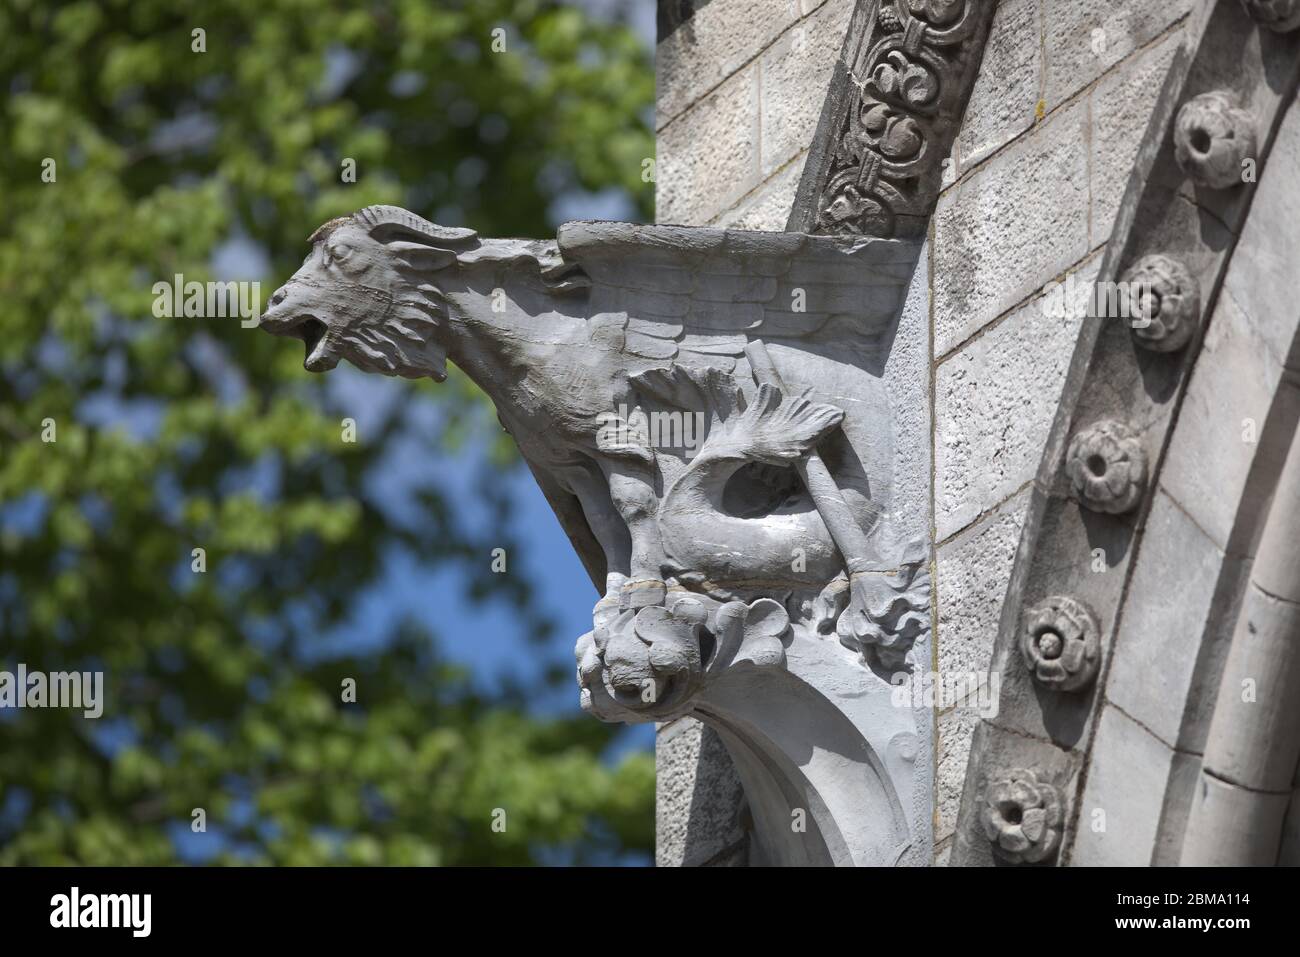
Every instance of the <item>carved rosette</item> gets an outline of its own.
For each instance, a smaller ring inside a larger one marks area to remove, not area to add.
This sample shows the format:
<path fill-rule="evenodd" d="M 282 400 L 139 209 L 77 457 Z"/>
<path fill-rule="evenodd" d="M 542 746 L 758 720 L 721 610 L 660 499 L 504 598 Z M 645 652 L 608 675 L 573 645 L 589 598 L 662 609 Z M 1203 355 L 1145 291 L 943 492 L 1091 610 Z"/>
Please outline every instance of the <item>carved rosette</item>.
<path fill-rule="evenodd" d="M 1067 451 L 1066 470 L 1074 493 L 1083 505 L 1093 511 L 1117 514 L 1128 512 L 1136 506 L 1144 494 L 1148 471 L 1146 454 L 1137 435 L 1127 426 L 1114 420 L 1103 420 L 1074 435 Z"/>
<path fill-rule="evenodd" d="M 1213 91 L 1193 98 L 1182 106 L 1176 118 L 1174 133 L 1175 157 L 1180 167 L 1198 184 L 1216 189 L 1226 189 L 1243 183 L 1243 163 L 1258 156 L 1254 119 L 1249 112 L 1239 107 L 1234 97 L 1225 91 Z"/>
<path fill-rule="evenodd" d="M 1292 31 L 1300 27 L 1300 0 L 1241 0 L 1244 8 L 1252 19 L 1269 29 L 1279 33 Z"/>
<path fill-rule="evenodd" d="M 1054 855 L 1059 847 L 1063 822 L 1063 809 L 1060 793 L 1052 784 L 1039 780 L 1033 770 L 1017 769 L 988 785 L 981 814 L 981 822 L 986 836 L 993 845 L 995 854 L 1011 863 L 1041 863 Z"/>
<path fill-rule="evenodd" d="M 838 141 L 819 202 L 814 232 L 854 233 L 886 237 L 894 235 L 897 215 L 924 216 L 934 196 L 920 194 L 921 174 L 942 160 L 933 152 L 946 149 L 938 125 L 943 122 L 961 70 L 964 45 L 976 35 L 980 13 L 969 0 L 883 0 L 878 14 L 876 39 L 854 75 L 859 88 L 842 121 Z"/>
<path fill-rule="evenodd" d="M 665 721 L 687 712 L 695 695 L 723 670 L 745 663 L 758 668 L 780 668 L 785 666 L 785 648 L 792 636 L 789 616 L 781 604 L 765 597 L 748 604 L 741 601 L 721 603 L 703 596 L 691 595 L 672 599 L 667 607 L 656 605 L 634 609 L 598 609 L 594 630 L 578 639 L 575 650 L 581 707 L 605 721 Z"/>
<path fill-rule="evenodd" d="M 1039 684 L 1056 691 L 1069 692 L 1082 690 L 1092 684 L 1097 672 L 1100 656 L 1100 629 L 1095 617 L 1086 605 L 1068 596 L 1053 596 L 1026 611 L 1021 633 L 1020 652 L 1026 667 Z"/>
<path fill-rule="evenodd" d="M 1201 313 L 1199 285 L 1188 269 L 1178 260 L 1162 255 L 1150 255 L 1143 258 L 1126 273 L 1123 281 L 1130 290 L 1137 290 L 1136 294 L 1130 292 L 1131 330 L 1134 339 L 1142 347 L 1153 351 L 1170 352 L 1183 348 L 1191 339 L 1199 326 Z"/>

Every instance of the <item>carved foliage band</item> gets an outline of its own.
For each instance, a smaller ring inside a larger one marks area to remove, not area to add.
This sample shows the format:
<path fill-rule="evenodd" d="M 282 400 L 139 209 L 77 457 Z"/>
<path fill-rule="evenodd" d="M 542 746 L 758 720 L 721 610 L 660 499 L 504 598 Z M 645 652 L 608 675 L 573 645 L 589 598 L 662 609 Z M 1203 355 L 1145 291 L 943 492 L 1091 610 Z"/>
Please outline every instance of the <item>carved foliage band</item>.
<path fill-rule="evenodd" d="M 882 0 L 871 33 L 851 74 L 856 93 L 850 96 L 835 131 L 836 140 L 817 203 L 814 232 L 892 236 L 909 233 L 899 225 L 899 217 L 925 218 L 937 197 L 938 171 L 949 150 L 959 117 L 955 115 L 966 98 L 967 69 L 982 46 L 993 5 L 960 0 Z"/>

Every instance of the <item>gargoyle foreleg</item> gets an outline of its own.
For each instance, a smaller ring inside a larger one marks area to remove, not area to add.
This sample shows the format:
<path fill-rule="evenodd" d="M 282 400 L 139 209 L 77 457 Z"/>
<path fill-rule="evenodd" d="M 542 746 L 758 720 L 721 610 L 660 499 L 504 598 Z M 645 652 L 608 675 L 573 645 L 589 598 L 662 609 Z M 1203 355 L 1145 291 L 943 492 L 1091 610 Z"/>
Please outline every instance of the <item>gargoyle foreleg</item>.
<path fill-rule="evenodd" d="M 601 601 L 613 601 L 616 607 L 624 585 L 627 581 L 631 571 L 632 542 L 627 525 L 614 504 L 605 476 L 595 462 L 587 462 L 555 468 L 555 473 L 571 493 L 578 499 L 593 535 L 605 553 L 607 573 L 605 594 Z"/>
<path fill-rule="evenodd" d="M 666 588 L 662 579 L 663 551 L 655 521 L 658 503 L 654 488 L 653 475 L 644 464 L 636 460 L 612 459 L 603 463 L 611 497 L 630 535 L 631 547 L 629 580 L 625 588 L 628 605 L 636 607 L 662 602 Z"/>

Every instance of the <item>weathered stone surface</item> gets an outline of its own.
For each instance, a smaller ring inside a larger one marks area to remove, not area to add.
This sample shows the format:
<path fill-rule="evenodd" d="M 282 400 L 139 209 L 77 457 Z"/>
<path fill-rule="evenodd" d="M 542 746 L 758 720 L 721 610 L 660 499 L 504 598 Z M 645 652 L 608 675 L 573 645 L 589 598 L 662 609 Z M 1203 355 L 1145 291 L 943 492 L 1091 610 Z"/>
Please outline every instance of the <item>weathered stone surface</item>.
<path fill-rule="evenodd" d="M 999 162 L 981 167 L 942 196 L 934 215 L 934 278 L 936 354 L 943 355 L 1080 260 L 1088 252 L 1087 104 L 1079 103 L 1048 119 L 1031 133 L 1006 148 Z"/>
<path fill-rule="evenodd" d="M 1265 352 L 1259 360 L 1268 364 L 1279 363 L 1293 369 L 1300 367 L 1294 352 L 1291 323 L 1277 321 L 1273 318 L 1279 306 L 1296 308 L 1294 265 L 1300 262 L 1300 231 L 1293 227 L 1300 219 L 1300 190 L 1293 187 L 1300 179 L 1300 123 L 1286 122 L 1279 129 L 1276 142 L 1261 173 L 1260 190 L 1266 192 L 1266 200 L 1254 203 L 1234 255 L 1232 267 L 1224 282 L 1225 289 L 1252 327 Z"/>
<path fill-rule="evenodd" d="M 1180 862 L 1185 866 L 1210 867 L 1255 866 L 1272 865 L 1276 860 L 1291 793 L 1263 794 L 1203 774 L 1193 800 L 1189 833 Z M 1198 820 L 1213 821 L 1213 830 L 1197 830 L 1196 824 Z"/>
<path fill-rule="evenodd" d="M 1073 273 L 1074 279 L 1029 302 L 941 363 L 936 372 L 936 531 L 942 541 L 1025 485 L 1036 471 L 1052 420 L 1097 265 L 1095 260 Z"/>
<path fill-rule="evenodd" d="M 945 844 L 936 852 L 934 860 L 934 866 L 939 867 L 944 867 L 949 866 L 952 850 L 952 842 Z"/>
<path fill-rule="evenodd" d="M 742 821 L 744 798 L 743 788 L 725 748 L 716 733 L 693 718 L 681 718 L 659 729 L 656 745 L 656 866 L 698 866 L 745 845 L 747 837 Z"/>
<path fill-rule="evenodd" d="M 1114 649 L 1106 696 L 1169 746 L 1177 745 L 1196 671 L 1198 651 L 1203 640 L 1224 555 L 1167 495 L 1158 491 L 1147 521 L 1146 542 L 1133 575 L 1131 596 Z M 1216 688 L 1201 689 L 1212 697 Z"/>
<path fill-rule="evenodd" d="M 1260 445 L 1266 438 L 1264 430 L 1281 377 L 1281 370 L 1268 345 L 1238 307 L 1232 295 L 1221 296 L 1186 393 L 1175 437 L 1160 479 L 1162 485 L 1210 536 L 1219 549 L 1226 549 L 1238 516 L 1238 507 Z M 1247 507 L 1256 508 L 1263 502 L 1246 502 Z"/>
<path fill-rule="evenodd" d="M 1046 108 L 1052 111 L 1126 57 L 1150 43 L 1196 4 L 1196 0 L 1163 0 L 1157 3 L 1135 3 L 1131 0 L 1091 0 L 1087 4 L 1074 0 L 1043 0 L 1044 43 L 1046 54 Z"/>
<path fill-rule="evenodd" d="M 760 60 L 761 90 L 761 175 L 767 177 L 783 167 L 796 155 L 808 149 L 813 137 L 834 64 L 839 54 L 854 6 L 852 2 L 830 2 L 821 6 L 816 13 L 790 28 L 764 52 Z"/>
<path fill-rule="evenodd" d="M 783 228 L 796 192 L 803 166 L 807 156 L 806 152 L 796 157 L 732 207 L 716 216 L 712 225 L 727 228 L 750 230 L 779 230 Z"/>
<path fill-rule="evenodd" d="M 1114 706 L 1106 706 L 1101 717 L 1091 768 L 1080 806 L 1078 826 L 1071 863 L 1078 865 L 1146 866 L 1150 864 L 1172 757 L 1172 749 Z"/>
<path fill-rule="evenodd" d="M 716 88 L 726 79 L 748 64 L 798 19 L 801 13 L 799 0 L 710 0 L 708 4 L 698 5 L 692 17 L 656 47 L 656 128 L 661 129 Z"/>
<path fill-rule="evenodd" d="M 935 785 L 936 822 L 935 835 L 936 841 L 942 841 L 954 833 L 964 784 L 971 737 L 980 717 L 973 710 L 957 708 L 941 716 L 938 722 L 938 758 Z"/>
<path fill-rule="evenodd" d="M 657 142 L 656 191 L 656 221 L 700 226 L 753 188 L 759 181 L 759 128 L 758 124 L 759 72 L 755 62 L 729 78 L 691 110 L 660 131 Z"/>
<path fill-rule="evenodd" d="M 962 171 L 967 170 L 1034 125 L 1042 75 L 1039 0 L 1003 0 L 995 13 L 982 62 L 956 143 Z"/>
<path fill-rule="evenodd" d="M 1109 236 L 1154 104 L 1173 56 L 1183 40 L 1183 32 L 1176 29 L 1127 62 L 1122 63 L 1102 78 L 1092 96 L 1092 210 L 1091 239 L 1093 245 L 1104 242 Z"/>
<path fill-rule="evenodd" d="M 1074 856 L 1067 838 L 1064 863 L 1172 863 L 1185 825 L 1184 863 L 1260 863 L 1277 842 L 1273 798 L 1288 799 L 1300 740 L 1274 709 L 1247 698 L 1252 676 L 1259 676 L 1259 702 L 1294 701 L 1300 673 L 1283 634 L 1296 635 L 1294 606 L 1234 610 L 1245 563 L 1222 559 L 1222 548 L 1259 550 L 1253 567 L 1277 568 L 1293 555 L 1300 522 L 1278 527 L 1271 512 L 1261 535 L 1257 502 L 1281 498 L 1283 487 L 1298 489 L 1282 514 L 1300 514 L 1300 482 L 1278 477 L 1277 456 L 1261 447 L 1243 470 L 1230 463 L 1221 489 L 1216 429 L 1242 417 L 1237 396 L 1268 410 L 1259 427 L 1292 443 L 1296 421 L 1262 337 L 1252 338 L 1221 296 L 1203 348 L 1197 326 L 1180 322 L 1181 334 L 1142 337 L 1119 323 L 1100 320 L 1084 323 L 1029 510 L 993 660 L 1004 689 L 995 731 L 978 728 L 953 856 L 958 863 L 989 863 L 974 836 L 981 813 L 980 783 L 1013 767 L 1037 768 L 1052 746 L 1070 768 L 1067 778 L 1088 782 L 1074 815 Z M 1297 120 L 1294 98 L 1300 78 L 1294 38 L 1280 43 L 1250 22 L 1236 3 L 1208 3 L 1188 24 L 1189 50 L 1169 53 L 1162 38 L 1125 65 L 1141 72 L 1147 58 L 1169 57 L 1171 81 L 1157 98 L 1129 180 L 1135 186 L 1115 216 L 1119 228 L 1103 259 L 1102 278 L 1116 281 L 1154 254 L 1180 263 L 1201 301 L 1213 309 L 1219 280 L 1238 268 L 1230 233 L 1242 229 L 1249 211 L 1269 204 L 1269 131 Z M 1016 622 L 1049 596 L 1067 596 L 1096 618 L 1109 686 L 1053 695 L 1029 682 L 1011 646 Z M 1122 426 L 1152 470 L 1164 467 L 1141 494 L 1121 495 L 1111 504 L 1079 488 L 1079 437 Z M 1206 90 L 1230 90 L 1252 113 L 1265 168 L 1259 191 L 1235 174 L 1246 138 L 1213 117 L 1175 137 L 1177 118 Z M 1223 502 L 1226 534 L 1217 534 L 1172 487 L 1175 456 L 1183 455 L 1183 477 L 1204 478 L 1195 500 Z M 1276 338 L 1295 322 L 1294 295 L 1260 303 Z M 1186 305 L 1193 299 L 1151 288 L 1141 296 L 1143 310 Z M 1206 773 L 1195 782 L 1186 757 L 1175 759 L 1174 743 L 1205 755 Z M 1213 365 L 1228 373 L 1195 403 L 1190 390 Z M 1266 793 L 1214 797 L 1226 780 Z M 1086 99 L 1086 92 L 1061 107 L 1049 101 L 1048 121 Z M 1117 87 L 1096 92 L 1092 102 L 1130 97 Z M 1235 633 L 1226 656 L 1217 643 L 1235 621 Z M 1092 832 L 1094 810 L 1105 811 L 1107 830 Z M 1205 734 L 1203 713 L 1214 696 L 1213 723 Z M 1049 32 L 1048 73 L 1058 69 Z M 1267 560 L 1271 542 L 1286 544 Z M 1101 568 L 1088 560 L 1101 547 Z"/>
<path fill-rule="evenodd" d="M 985 674 L 988 668 L 1029 494 L 1026 489 L 1010 499 L 980 521 L 940 547 L 937 554 L 938 660 L 940 673 Z"/>

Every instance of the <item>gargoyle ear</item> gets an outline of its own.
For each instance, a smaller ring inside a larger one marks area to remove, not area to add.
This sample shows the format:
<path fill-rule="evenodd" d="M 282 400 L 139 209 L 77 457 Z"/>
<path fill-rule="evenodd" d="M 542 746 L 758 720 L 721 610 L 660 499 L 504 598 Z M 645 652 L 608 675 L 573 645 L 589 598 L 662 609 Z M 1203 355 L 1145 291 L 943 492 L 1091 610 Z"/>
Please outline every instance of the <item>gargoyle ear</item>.
<path fill-rule="evenodd" d="M 456 262 L 457 254 L 453 250 L 427 245 L 422 242 L 413 242 L 402 240 L 385 242 L 385 247 L 394 252 L 411 267 L 425 271 L 440 270 Z"/>

